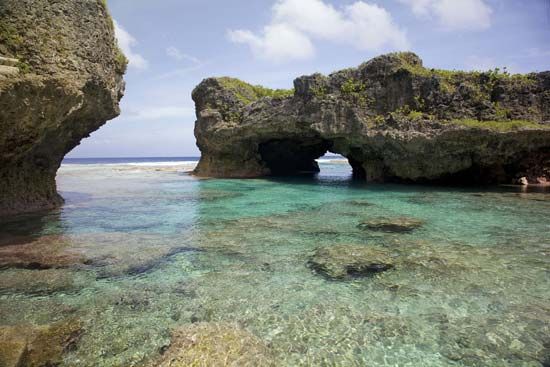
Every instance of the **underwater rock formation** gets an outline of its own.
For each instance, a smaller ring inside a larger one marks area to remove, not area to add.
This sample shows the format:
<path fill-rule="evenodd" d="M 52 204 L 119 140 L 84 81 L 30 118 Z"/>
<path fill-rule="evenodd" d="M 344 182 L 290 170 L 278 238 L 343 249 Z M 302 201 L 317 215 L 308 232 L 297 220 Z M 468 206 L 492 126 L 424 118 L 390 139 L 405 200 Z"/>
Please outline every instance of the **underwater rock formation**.
<path fill-rule="evenodd" d="M 378 218 L 364 221 L 358 225 L 359 228 L 367 230 L 386 232 L 395 232 L 400 233 L 411 232 L 423 226 L 424 222 L 418 219 L 406 217 L 399 217 L 395 218 Z"/>
<path fill-rule="evenodd" d="M 308 261 L 309 267 L 328 278 L 333 280 L 350 278 L 362 276 L 368 276 L 394 268 L 394 262 L 387 250 L 370 246 L 352 245 L 335 245 L 318 248 Z"/>
<path fill-rule="evenodd" d="M 171 344 L 159 360 L 154 362 L 153 366 L 166 367 L 203 366 L 275 366 L 269 348 L 256 336 L 236 325 L 223 323 L 198 323 L 180 327 L 173 332 Z"/>
<path fill-rule="evenodd" d="M 193 92 L 197 116 L 195 133 L 202 157 L 195 173 L 199 176 L 222 177 L 249 177 L 319 171 L 315 160 L 328 151 L 347 157 L 355 175 L 374 182 L 393 181 L 408 182 L 475 183 L 512 183 L 525 175 L 531 183 L 541 182 L 549 173 L 548 165 L 550 154 L 550 72 L 512 75 L 497 70 L 486 72 L 466 72 L 429 69 L 424 67 L 420 58 L 412 53 L 394 53 L 377 57 L 355 68 L 347 69 L 325 76 L 318 74 L 300 77 L 294 81 L 294 90 L 271 90 L 226 77 L 205 79 Z"/>
<path fill-rule="evenodd" d="M 127 61 L 115 42 L 114 25 L 103 0 L 61 1 L 35 0 L 3 0 L 0 5 L 0 111 L 0 211 L 1 215 L 51 208 L 61 203 L 63 199 L 56 193 L 55 174 L 65 154 L 77 146 L 82 139 L 119 114 L 119 100 L 123 97 L 124 86 L 123 77 Z"/>
<path fill-rule="evenodd" d="M 9 367 L 30 366 L 56 366 L 60 364 L 65 353 L 75 347 L 75 346 L 83 332 L 83 322 L 76 318 L 72 318 L 52 324 L 36 326 L 30 325 L 6 326 L 0 326 L 0 365 Z"/>

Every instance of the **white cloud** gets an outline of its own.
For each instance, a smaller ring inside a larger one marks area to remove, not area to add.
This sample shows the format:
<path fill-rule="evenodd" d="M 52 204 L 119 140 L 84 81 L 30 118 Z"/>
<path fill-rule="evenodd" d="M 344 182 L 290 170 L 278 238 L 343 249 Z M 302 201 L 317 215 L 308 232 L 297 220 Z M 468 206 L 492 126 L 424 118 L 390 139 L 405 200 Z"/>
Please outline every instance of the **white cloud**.
<path fill-rule="evenodd" d="M 360 50 L 377 51 L 384 49 L 407 49 L 409 46 L 405 32 L 395 24 L 390 13 L 380 6 L 359 1 L 339 9 L 321 0 L 278 0 L 272 8 L 272 20 L 258 35 L 249 30 L 228 30 L 228 37 L 232 42 L 247 44 L 251 49 L 255 56 L 277 62 L 308 59 L 315 55 L 314 40 L 329 41 L 340 44 L 346 44 Z"/>
<path fill-rule="evenodd" d="M 435 0 L 398 0 L 402 3 L 404 3 L 410 6 L 414 14 L 418 16 L 426 16 L 429 14 L 431 6 L 434 1 Z"/>
<path fill-rule="evenodd" d="M 177 47 L 173 46 L 166 47 L 166 55 L 180 63 L 182 62 L 186 62 L 187 66 L 177 68 L 177 69 L 166 72 L 156 77 L 155 79 L 165 79 L 187 75 L 190 72 L 200 69 L 205 65 L 202 61 L 195 57 L 182 52 Z"/>
<path fill-rule="evenodd" d="M 191 107 L 162 106 L 161 106 L 146 106 L 136 109 L 132 109 L 130 108 L 122 113 L 121 117 L 123 117 L 129 120 L 158 120 L 172 118 L 189 118 L 194 117 L 195 110 Z"/>
<path fill-rule="evenodd" d="M 459 30 L 464 30 L 475 31 L 487 29 L 491 26 L 491 16 L 493 11 L 490 6 L 485 3 L 485 0 L 398 0 L 402 3 L 409 5 L 415 15 L 423 17 L 435 17 L 440 25 L 445 29 L 450 31 Z"/>
<path fill-rule="evenodd" d="M 308 37 L 301 32 L 286 24 L 275 24 L 266 26 L 259 37 L 250 31 L 244 30 L 229 31 L 228 36 L 231 42 L 248 44 L 256 57 L 266 59 L 277 63 L 292 60 L 302 60 L 311 58 L 315 53 L 314 46 Z"/>
<path fill-rule="evenodd" d="M 134 51 L 133 47 L 137 45 L 137 40 L 121 26 L 117 21 L 113 20 L 114 24 L 115 32 L 116 37 L 120 48 L 129 60 L 129 67 L 134 68 L 140 70 L 144 70 L 148 68 L 148 63 L 146 59 L 138 53 Z"/>
<path fill-rule="evenodd" d="M 174 58 L 178 61 L 183 61 L 185 60 L 190 62 L 194 64 L 201 64 L 200 60 L 194 57 L 189 55 L 182 52 L 177 48 L 173 46 L 171 46 L 166 49 L 166 54 L 170 57 Z"/>

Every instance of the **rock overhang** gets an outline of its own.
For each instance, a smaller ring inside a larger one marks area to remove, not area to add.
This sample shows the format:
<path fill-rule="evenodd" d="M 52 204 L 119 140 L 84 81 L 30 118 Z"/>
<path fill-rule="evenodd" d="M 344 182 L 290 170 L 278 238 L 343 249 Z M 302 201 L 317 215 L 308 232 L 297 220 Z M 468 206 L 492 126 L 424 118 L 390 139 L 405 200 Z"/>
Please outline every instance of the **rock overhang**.
<path fill-rule="evenodd" d="M 0 75 L 0 203 L 0 216 L 52 208 L 63 202 L 56 191 L 55 176 L 64 156 L 92 132 L 120 113 L 119 102 L 125 92 L 123 77 L 127 62 L 117 45 L 114 33 L 114 25 L 103 0 L 63 1 L 33 0 L 3 0 L 0 6 L 0 64 L 10 63 L 9 68 L 17 68 L 18 72 Z"/>

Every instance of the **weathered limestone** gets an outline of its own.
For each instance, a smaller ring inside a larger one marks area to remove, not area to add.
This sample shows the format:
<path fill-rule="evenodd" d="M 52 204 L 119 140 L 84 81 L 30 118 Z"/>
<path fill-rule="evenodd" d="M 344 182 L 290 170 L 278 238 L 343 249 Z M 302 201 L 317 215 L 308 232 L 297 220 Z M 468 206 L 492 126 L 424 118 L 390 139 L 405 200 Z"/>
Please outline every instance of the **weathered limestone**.
<path fill-rule="evenodd" d="M 325 76 L 318 74 L 296 78 L 293 91 L 269 90 L 229 78 L 212 78 L 204 80 L 193 92 L 197 115 L 195 134 L 203 156 L 195 172 L 199 176 L 222 177 L 254 177 L 272 174 L 291 174 L 319 171 L 314 160 L 328 151 L 347 156 L 356 176 L 372 181 L 469 183 L 509 183 L 526 175 L 532 183 L 549 174 L 548 165 L 550 154 L 550 72 L 524 75 L 512 75 L 496 72 L 454 72 L 424 68 L 420 59 L 412 53 L 394 53 L 375 58 L 354 69 L 348 69 Z"/>
<path fill-rule="evenodd" d="M 60 204 L 62 200 L 56 191 L 55 180 L 56 172 L 65 154 L 77 146 L 82 139 L 119 114 L 118 103 L 123 94 L 124 84 L 122 77 L 126 66 L 126 60 L 116 45 L 113 24 L 103 0 L 62 1 L 34 0 L 3 0 L 0 5 L 0 131 L 0 215 L 10 214 L 50 208 Z"/>

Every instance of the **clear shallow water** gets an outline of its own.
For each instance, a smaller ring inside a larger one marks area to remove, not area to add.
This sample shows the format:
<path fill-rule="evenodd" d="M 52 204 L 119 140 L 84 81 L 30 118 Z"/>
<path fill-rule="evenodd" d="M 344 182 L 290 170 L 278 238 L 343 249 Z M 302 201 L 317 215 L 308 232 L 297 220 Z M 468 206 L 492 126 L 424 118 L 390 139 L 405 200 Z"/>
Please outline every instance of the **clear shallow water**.
<path fill-rule="evenodd" d="M 61 210 L 39 216 L 19 218 L 0 226 L 0 251 L 21 246 L 48 256 L 38 259 L 50 269 L 36 270 L 26 264 L 0 269 L 0 318 L 4 325 L 43 324 L 75 316 L 82 320 L 85 329 L 77 348 L 65 355 L 64 366 L 145 366 L 170 342 L 170 329 L 198 322 L 234 322 L 264 341 L 279 366 L 547 366 L 550 362 L 550 194 L 542 192 L 523 193 L 510 189 L 460 189 L 387 185 L 367 185 L 351 181 L 349 167 L 336 161 L 322 162 L 322 174 L 314 178 L 263 180 L 198 180 L 184 173 L 193 163 L 159 164 L 133 163 L 63 165 L 58 176 L 58 186 L 67 203 Z M 399 262 L 395 269 L 371 277 L 331 282 L 305 266 L 315 248 L 339 244 L 374 245 L 388 249 Z M 357 227 L 360 222 L 373 218 L 408 216 L 426 221 L 423 227 L 411 233 L 368 232 Z"/>

